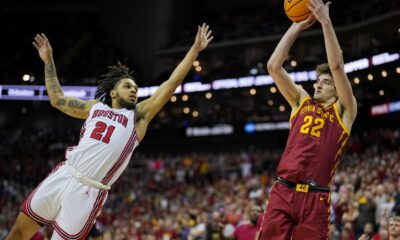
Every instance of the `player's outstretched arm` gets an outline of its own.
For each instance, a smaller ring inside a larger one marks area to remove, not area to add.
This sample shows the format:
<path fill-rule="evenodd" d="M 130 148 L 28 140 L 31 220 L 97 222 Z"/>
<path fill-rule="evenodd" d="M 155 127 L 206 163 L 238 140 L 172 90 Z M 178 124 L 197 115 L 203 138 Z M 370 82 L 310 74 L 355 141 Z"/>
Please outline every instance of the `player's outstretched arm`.
<path fill-rule="evenodd" d="M 345 123 L 349 129 L 350 129 L 353 122 L 356 116 L 357 112 L 357 105 L 352 89 L 351 85 L 344 70 L 344 66 L 342 52 L 333 27 L 331 20 L 329 16 L 329 6 L 331 2 L 325 4 L 320 0 L 310 0 L 308 6 L 311 11 L 316 18 L 321 24 L 323 32 L 326 51 L 327 55 L 328 63 L 330 67 L 337 92 L 338 96 L 338 100 L 340 104 L 344 111 L 342 111 L 343 115 L 344 121 L 348 120 L 348 124 Z"/>
<path fill-rule="evenodd" d="M 40 57 L 43 61 L 45 65 L 45 82 L 50 102 L 52 106 L 73 117 L 85 119 L 88 117 L 89 111 L 91 107 L 97 102 L 97 100 L 85 101 L 76 98 L 63 96 L 64 94 L 59 83 L 56 71 L 56 69 L 53 57 L 53 51 L 49 41 L 43 32 L 41 35 L 37 34 L 33 43 L 34 46 L 38 51 Z"/>
<path fill-rule="evenodd" d="M 209 28 L 209 26 L 204 23 L 201 27 L 199 25 L 197 33 L 194 43 L 184 58 L 175 69 L 172 73 L 168 80 L 164 82 L 150 98 L 143 101 L 138 104 L 138 111 L 139 117 L 147 123 L 151 121 L 154 117 L 161 109 L 170 99 L 173 95 L 178 86 L 180 85 L 190 70 L 200 51 L 204 50 L 208 46 L 209 42 L 213 39 L 212 32 Z"/>
<path fill-rule="evenodd" d="M 290 50 L 298 36 L 301 31 L 306 29 L 313 25 L 316 19 L 311 15 L 308 19 L 298 23 L 293 23 L 291 26 L 282 38 L 270 58 L 267 65 L 269 74 L 271 75 L 278 88 L 281 93 L 292 107 L 292 109 L 297 107 L 302 98 L 309 95 L 305 91 L 301 86 L 295 84 L 292 80 L 289 75 L 283 67 L 283 64 Z"/>

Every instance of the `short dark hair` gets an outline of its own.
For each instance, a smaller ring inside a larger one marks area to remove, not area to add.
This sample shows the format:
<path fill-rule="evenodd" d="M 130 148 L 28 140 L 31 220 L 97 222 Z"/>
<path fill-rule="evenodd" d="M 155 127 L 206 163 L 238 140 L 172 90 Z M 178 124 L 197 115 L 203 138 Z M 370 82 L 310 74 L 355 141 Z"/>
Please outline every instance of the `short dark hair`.
<path fill-rule="evenodd" d="M 317 65 L 316 70 L 315 68 L 317 79 L 320 75 L 324 74 L 328 74 L 332 76 L 332 73 L 328 63 L 322 63 L 324 64 Z"/>
<path fill-rule="evenodd" d="M 110 106 L 111 106 L 111 99 L 110 92 L 121 79 L 125 78 L 129 78 L 135 81 L 133 74 L 134 72 L 129 70 L 129 68 L 121 63 L 119 60 L 116 65 L 113 65 L 107 66 L 108 72 L 105 74 L 101 75 L 99 80 L 98 82 L 98 86 L 95 95 L 95 99 L 97 99 L 102 102 Z"/>

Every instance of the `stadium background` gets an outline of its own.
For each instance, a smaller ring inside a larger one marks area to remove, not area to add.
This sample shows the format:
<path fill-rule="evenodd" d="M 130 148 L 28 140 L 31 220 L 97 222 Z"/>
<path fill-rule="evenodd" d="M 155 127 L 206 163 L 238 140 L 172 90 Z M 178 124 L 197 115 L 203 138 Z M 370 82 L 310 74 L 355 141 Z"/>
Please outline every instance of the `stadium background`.
<path fill-rule="evenodd" d="M 31 43 L 36 33 L 46 33 L 52 44 L 61 86 L 95 86 L 97 78 L 110 65 L 119 60 L 133 69 L 139 86 L 144 88 L 158 85 L 165 81 L 193 41 L 197 25 L 206 22 L 211 26 L 215 38 L 211 45 L 198 58 L 201 69 L 194 67 L 185 81 L 204 85 L 211 84 L 212 89 L 177 94 L 157 116 L 125 172 L 112 188 L 106 205 L 98 220 L 98 225 L 108 239 L 131 239 L 135 237 L 154 239 L 212 239 L 224 238 L 223 233 L 248 220 L 251 206 L 264 206 L 268 191 L 275 178 L 275 170 L 287 138 L 287 125 L 290 109 L 273 84 L 253 84 L 252 79 L 267 75 L 266 63 L 280 38 L 290 24 L 284 14 L 282 0 L 262 1 L 213 1 L 207 0 L 194 4 L 188 1 L 83 1 L 7 1 L 0 4 L 0 24 L 2 32 L 0 79 L 0 239 L 4 238 L 15 220 L 19 207 L 29 192 L 43 179 L 56 163 L 63 161 L 65 148 L 78 142 L 82 121 L 71 118 L 52 108 L 47 101 L 25 100 L 11 100 L 6 98 L 23 99 L 25 94 L 14 90 L 29 86 L 43 85 L 43 65 Z M 330 12 L 343 52 L 346 63 L 353 62 L 348 74 L 359 105 L 359 112 L 332 187 L 331 239 L 354 239 L 371 222 L 374 232 L 384 239 L 388 216 L 400 213 L 400 129 L 399 125 L 400 77 L 400 3 L 396 1 L 354 1 L 333 1 Z M 302 34 L 291 51 L 284 67 L 290 72 L 310 72 L 318 64 L 326 61 L 323 39 L 319 24 Z M 312 81 L 302 81 L 303 87 L 312 92 Z M 216 80 L 228 80 L 219 82 L 220 89 L 216 89 Z"/>

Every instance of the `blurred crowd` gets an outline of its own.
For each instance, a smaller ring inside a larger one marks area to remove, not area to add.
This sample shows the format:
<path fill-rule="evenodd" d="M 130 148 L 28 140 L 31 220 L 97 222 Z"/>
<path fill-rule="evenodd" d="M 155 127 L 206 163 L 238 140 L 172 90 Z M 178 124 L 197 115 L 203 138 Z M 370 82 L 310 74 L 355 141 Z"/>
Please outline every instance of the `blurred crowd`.
<path fill-rule="evenodd" d="M 275 171 L 284 146 L 278 148 L 267 143 L 259 145 L 245 145 L 240 149 L 222 148 L 218 151 L 203 148 L 178 154 L 166 152 L 149 152 L 139 151 L 133 154 L 130 164 L 121 177 L 112 187 L 103 210 L 96 223 L 96 227 L 105 239 L 166 239 L 250 239 L 242 236 L 252 236 L 256 232 L 270 189 L 276 178 Z M 335 240 L 357 239 L 362 233 L 368 233 L 376 240 L 387 239 L 388 229 L 388 217 L 400 214 L 400 129 L 383 128 L 354 133 L 349 141 L 332 184 L 330 239 Z M 4 238 L 15 220 L 24 199 L 58 162 L 63 161 L 65 147 L 77 142 L 78 131 L 70 128 L 58 128 L 48 127 L 40 129 L 16 128 L 10 125 L 0 128 L 1 142 L 0 149 L 0 239 Z M 37 234 L 35 239 L 44 239 L 49 236 L 49 229 L 44 228 Z"/>
<path fill-rule="evenodd" d="M 32 44 L 32 42 L 36 34 L 45 33 L 49 39 L 54 51 L 54 57 L 59 77 L 60 83 L 66 85 L 96 85 L 99 75 L 105 73 L 107 66 L 115 64 L 118 60 L 129 66 L 135 66 L 132 60 L 124 50 L 113 41 L 111 36 L 106 33 L 104 29 L 100 24 L 100 15 L 94 12 L 49 12 L 39 14 L 35 12 L 15 12 L 11 11 L 0 14 L 0 27 L 7 32 L 13 32 L 8 41 L 5 41 L 1 48 L 2 54 L 0 58 L 3 63 L 0 79 L 1 84 L 21 85 L 24 84 L 44 84 L 37 78 L 42 77 L 42 72 L 36 72 L 43 68 L 43 64 Z M 22 82 L 22 76 L 26 74 L 31 75 L 35 77 L 26 82 Z M 20 20 L 30 18 L 35 19 L 29 22 Z M 15 29 L 21 29 L 18 31 L 12 31 Z"/>
<path fill-rule="evenodd" d="M 98 76 L 103 73 L 108 65 L 114 64 L 118 59 L 135 70 L 139 76 L 146 75 L 141 72 L 140 67 L 127 52 L 118 45 L 112 37 L 108 35 L 101 25 L 101 17 L 95 12 L 55 13 L 48 13 L 44 14 L 7 12 L 0 16 L 0 25 L 5 32 L 13 32 L 14 28 L 26 30 L 13 33 L 11 41 L 6 41 L 2 46 L 0 58 L 4 64 L 0 75 L 0 83 L 5 84 L 38 84 L 38 78 L 42 76 L 42 64 L 31 45 L 34 35 L 39 32 L 48 33 L 56 54 L 55 58 L 61 84 L 68 85 L 96 85 Z M 255 6 L 227 8 L 221 11 L 205 12 L 201 21 L 207 21 L 213 29 L 214 43 L 270 36 L 283 33 L 291 23 L 284 14 L 283 7 L 283 1 L 278 0 L 263 2 Z M 249 75 L 249 70 L 256 67 L 258 62 L 265 64 L 266 60 L 258 56 L 250 61 L 249 56 L 255 50 L 244 44 L 238 48 L 247 50 L 245 54 L 241 51 L 222 53 L 218 51 L 213 52 L 211 57 L 207 59 L 208 65 L 204 68 L 202 81 L 208 78 L 217 79 L 223 77 L 244 76 Z M 398 1 L 360 1 L 333 1 L 331 14 L 337 27 L 356 23 L 380 16 L 388 12 L 393 12 L 400 7 Z M 169 33 L 174 39 L 170 39 L 171 44 L 162 49 L 169 49 L 182 46 L 186 47 L 193 42 L 193 23 L 188 21 L 187 29 Z M 182 57 L 182 53 L 169 56 L 171 62 L 160 68 L 168 71 L 166 72 L 155 69 L 155 76 L 147 77 L 153 79 L 140 79 L 140 85 L 160 84 L 159 78 L 164 81 L 178 61 Z M 388 33 L 384 35 L 378 33 L 368 41 L 372 41 L 375 49 L 385 49 L 390 47 L 390 51 L 397 50 L 398 42 L 397 37 Z M 347 60 L 359 58 L 360 53 L 351 47 L 355 39 L 342 38 L 341 42 Z M 32 78 L 27 82 L 21 81 L 23 74 L 29 74 L 35 76 L 36 80 Z M 265 66 L 260 66 L 257 74 L 265 74 Z M 30 22 L 19 21 L 22 17 L 36 19 Z M 384 41 L 380 38 L 392 39 L 393 44 L 387 44 L 388 40 Z M 363 53 L 363 57 L 371 55 L 369 50 L 368 53 Z M 48 23 L 48 19 L 52 19 L 52 23 Z M 212 52 L 211 48 L 206 52 Z M 303 55 L 297 57 L 305 58 Z M 259 51 L 265 52 L 265 49 Z"/>
<path fill-rule="evenodd" d="M 268 2 L 262 1 L 255 6 L 234 8 L 234 7 L 212 13 L 207 15 L 207 23 L 213 27 L 213 32 L 215 36 L 215 42 L 221 42 L 242 39 L 254 38 L 273 35 L 284 32 L 292 22 L 286 16 L 283 9 L 283 0 L 273 0 Z M 353 1 L 332 1 L 330 15 L 334 22 L 335 26 L 343 26 L 360 22 L 397 10 L 400 6 L 399 2 L 391 1 L 382 1 L 376 0 L 366 1 L 357 0 Z M 188 26 L 188 28 L 179 35 L 172 42 L 170 47 L 187 46 L 192 43 L 192 26 Z"/>

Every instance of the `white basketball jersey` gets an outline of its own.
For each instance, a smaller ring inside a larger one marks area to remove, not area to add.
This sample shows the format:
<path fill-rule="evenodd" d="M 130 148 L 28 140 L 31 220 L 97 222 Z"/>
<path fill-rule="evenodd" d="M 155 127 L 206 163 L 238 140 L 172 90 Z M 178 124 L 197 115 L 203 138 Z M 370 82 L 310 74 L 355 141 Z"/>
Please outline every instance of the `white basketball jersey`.
<path fill-rule="evenodd" d="M 112 185 L 122 173 L 128 164 L 131 156 L 134 150 L 139 144 L 139 140 L 135 130 L 135 116 L 136 112 L 132 110 L 122 109 L 114 109 L 100 102 L 92 106 L 89 115 L 82 128 L 81 133 L 81 138 L 78 145 L 74 147 L 69 147 L 66 152 L 66 158 L 70 164 L 80 173 L 92 179 L 107 185 Z"/>

